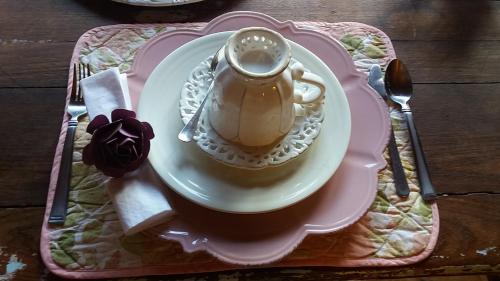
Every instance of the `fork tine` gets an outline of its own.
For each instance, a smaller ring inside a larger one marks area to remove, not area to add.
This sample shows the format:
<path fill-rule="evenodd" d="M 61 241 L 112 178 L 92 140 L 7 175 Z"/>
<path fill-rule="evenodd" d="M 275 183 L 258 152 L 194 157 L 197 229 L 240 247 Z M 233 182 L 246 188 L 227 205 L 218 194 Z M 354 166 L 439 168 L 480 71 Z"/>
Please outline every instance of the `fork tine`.
<path fill-rule="evenodd" d="M 72 88 L 71 93 L 70 100 L 76 100 L 77 96 L 77 90 L 78 92 L 77 79 L 78 79 L 77 72 L 77 67 L 76 62 L 73 66 L 73 73 L 72 84 Z"/>
<path fill-rule="evenodd" d="M 82 72 L 83 64 L 81 63 L 79 63 L 79 82 L 82 78 L 83 79 L 82 73 L 83 71 Z"/>
<path fill-rule="evenodd" d="M 84 77 L 85 79 L 84 72 L 84 64 L 80 63 L 79 64 L 79 81 L 81 81 Z M 83 95 L 81 89 L 81 87 L 79 87 L 78 96 L 78 101 L 81 101 L 83 99 Z"/>
<path fill-rule="evenodd" d="M 83 78 L 86 78 L 90 76 L 90 69 L 88 64 L 82 64 L 83 68 L 82 73 L 83 71 Z M 84 100 L 83 91 L 81 94 L 81 99 L 82 101 Z"/>

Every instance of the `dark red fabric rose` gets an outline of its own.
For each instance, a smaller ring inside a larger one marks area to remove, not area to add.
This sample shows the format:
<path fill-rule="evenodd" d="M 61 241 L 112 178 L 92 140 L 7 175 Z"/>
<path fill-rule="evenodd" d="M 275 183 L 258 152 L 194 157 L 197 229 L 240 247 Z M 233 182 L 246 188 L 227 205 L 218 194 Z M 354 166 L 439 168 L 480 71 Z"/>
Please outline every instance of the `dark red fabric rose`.
<path fill-rule="evenodd" d="M 146 158 L 150 149 L 150 141 L 154 136 L 153 130 L 149 123 L 145 122 L 141 122 L 136 119 L 135 112 L 123 109 L 115 109 L 111 115 L 111 124 L 106 116 L 102 115 L 96 116 L 89 124 L 87 128 L 87 132 L 93 135 L 91 141 L 83 150 L 83 162 L 88 165 L 94 165 L 106 175 L 113 177 L 121 177 L 127 172 L 137 169 Z"/>

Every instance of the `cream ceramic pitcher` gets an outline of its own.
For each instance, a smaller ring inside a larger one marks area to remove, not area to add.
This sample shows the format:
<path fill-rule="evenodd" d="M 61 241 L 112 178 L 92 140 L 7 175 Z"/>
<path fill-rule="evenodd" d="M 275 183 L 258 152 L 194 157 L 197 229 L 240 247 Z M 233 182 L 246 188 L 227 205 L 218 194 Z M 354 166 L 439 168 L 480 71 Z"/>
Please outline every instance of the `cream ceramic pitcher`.
<path fill-rule="evenodd" d="M 208 106 L 208 117 L 211 125 L 220 136 L 227 140 L 247 146 L 265 146 L 271 144 L 289 132 L 294 122 L 295 116 L 294 103 L 302 104 L 316 102 L 324 96 L 325 88 L 322 78 L 312 73 L 305 72 L 303 67 L 299 62 L 290 67 L 291 55 L 291 48 L 285 38 L 277 32 L 264 28 L 246 28 L 238 31 L 229 38 L 224 47 L 224 56 L 219 63 L 215 72 L 214 92 Z M 311 84 L 320 89 L 307 95 L 298 91 L 294 91 L 294 81 L 299 81 Z"/>

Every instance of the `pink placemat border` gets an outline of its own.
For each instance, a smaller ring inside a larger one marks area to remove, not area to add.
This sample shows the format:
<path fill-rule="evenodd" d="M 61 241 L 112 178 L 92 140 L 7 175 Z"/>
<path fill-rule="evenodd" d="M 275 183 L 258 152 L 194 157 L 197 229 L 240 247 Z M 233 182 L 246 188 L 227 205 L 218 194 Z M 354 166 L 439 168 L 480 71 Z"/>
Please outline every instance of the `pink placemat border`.
<path fill-rule="evenodd" d="M 263 266 L 240 266 L 225 264 L 218 262 L 209 262 L 202 264 L 196 264 L 196 267 L 191 264 L 179 265 L 161 265 L 130 268 L 90 270 L 68 270 L 57 265 L 52 258 L 50 250 L 48 220 L 53 201 L 62 152 L 69 118 L 64 112 L 58 144 L 55 153 L 48 191 L 46 208 L 41 233 L 40 248 L 42 259 L 48 269 L 53 273 L 61 277 L 75 279 L 89 279 L 145 276 L 150 275 L 165 275 L 218 272 L 228 270 L 258 268 L 273 268 L 326 266 L 333 267 L 382 267 L 399 266 L 413 264 L 423 260 L 431 254 L 435 247 L 438 239 L 440 226 L 438 208 L 436 202 L 431 203 L 432 217 L 433 221 L 430 239 L 425 249 L 417 255 L 409 257 L 392 259 L 376 258 L 359 259 L 329 258 L 325 261 L 316 259 L 302 260 L 283 260 Z M 86 40 L 93 34 L 98 31 L 113 29 L 142 28 L 172 26 L 182 27 L 186 24 L 119 24 L 98 27 L 88 30 L 78 40 L 75 46 L 70 64 L 70 70 L 72 64 L 78 60 L 81 48 Z M 388 36 L 380 30 L 372 26 L 356 22 L 342 22 L 341 24 L 368 29 L 379 35 L 386 45 L 388 57 L 392 59 L 396 57 L 394 48 Z M 72 74 L 69 70 L 66 104 L 70 101 Z M 317 22 L 293 22 L 298 25 L 310 23 L 317 24 Z"/>

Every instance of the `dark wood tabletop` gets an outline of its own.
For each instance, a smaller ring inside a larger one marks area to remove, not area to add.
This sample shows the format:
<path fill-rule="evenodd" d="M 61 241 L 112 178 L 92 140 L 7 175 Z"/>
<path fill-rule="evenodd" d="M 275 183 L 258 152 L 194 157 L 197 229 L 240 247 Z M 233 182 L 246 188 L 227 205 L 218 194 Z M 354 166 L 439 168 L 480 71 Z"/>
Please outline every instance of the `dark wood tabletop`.
<path fill-rule="evenodd" d="M 414 84 L 415 95 L 412 106 L 433 181 L 439 195 L 437 200 L 441 219 L 440 236 L 435 250 L 427 260 L 415 265 L 391 268 L 308 268 L 305 274 L 275 269 L 252 270 L 235 273 L 242 280 L 292 280 L 299 277 L 308 280 L 466 274 L 498 274 L 500 270 L 500 1 L 344 0 L 233 0 L 208 0 L 195 4 L 165 8 L 143 8 L 114 3 L 108 0 L 0 0 L 0 147 L 0 280 L 10 257 L 15 254 L 26 266 L 15 275 L 18 280 L 33 280 L 54 278 L 44 267 L 39 254 L 39 240 L 53 158 L 63 115 L 70 57 L 76 41 L 81 34 L 93 27 L 121 23 L 155 23 L 208 21 L 228 11 L 249 10 L 266 13 L 280 20 L 340 22 L 355 21 L 372 25 L 387 33 L 392 40 L 397 54 L 410 69 Z M 201 274 L 194 277 L 216 280 L 234 272 Z M 188 278 L 187 276 L 163 277 L 162 281 Z"/>

